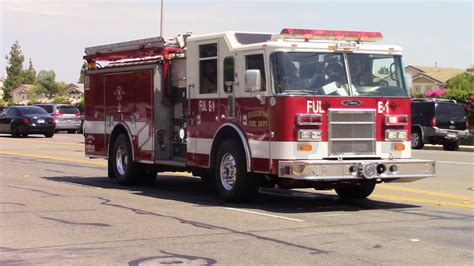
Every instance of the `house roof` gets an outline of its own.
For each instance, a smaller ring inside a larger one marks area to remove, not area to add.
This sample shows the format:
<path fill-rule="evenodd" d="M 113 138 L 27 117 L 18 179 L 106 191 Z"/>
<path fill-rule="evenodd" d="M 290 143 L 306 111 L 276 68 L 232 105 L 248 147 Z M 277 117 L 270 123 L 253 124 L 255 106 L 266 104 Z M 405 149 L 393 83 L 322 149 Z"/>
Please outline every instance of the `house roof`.
<path fill-rule="evenodd" d="M 406 69 L 411 67 L 422 72 L 413 77 L 415 80 L 417 76 L 422 75 L 429 77 L 442 83 L 446 82 L 450 79 L 460 74 L 465 72 L 466 71 L 462 69 L 452 68 L 439 67 L 421 66 L 410 65 L 406 67 Z"/>
<path fill-rule="evenodd" d="M 66 86 L 64 90 L 66 93 L 70 92 L 74 90 L 77 90 L 81 92 L 82 93 L 84 93 L 84 84 L 80 83 L 70 83 L 70 84 Z"/>
<path fill-rule="evenodd" d="M 23 84 L 19 86 L 11 91 L 10 94 L 12 96 L 19 91 L 23 89 L 27 91 L 30 91 L 33 87 L 35 85 L 29 84 Z"/>
<path fill-rule="evenodd" d="M 424 80 L 429 80 L 429 82 L 442 83 L 439 80 L 435 79 L 430 76 L 425 74 L 426 73 L 420 73 L 416 75 L 412 78 L 413 82 L 417 81 L 420 82 L 420 79 L 422 83 L 423 81 Z"/>

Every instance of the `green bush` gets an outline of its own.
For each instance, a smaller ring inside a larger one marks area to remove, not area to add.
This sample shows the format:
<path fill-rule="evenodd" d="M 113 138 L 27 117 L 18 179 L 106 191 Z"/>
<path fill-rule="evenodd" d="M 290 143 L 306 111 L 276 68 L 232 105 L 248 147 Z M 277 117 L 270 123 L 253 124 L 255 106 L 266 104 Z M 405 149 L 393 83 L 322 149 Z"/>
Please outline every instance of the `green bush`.
<path fill-rule="evenodd" d="M 52 103 L 60 104 L 61 103 L 65 103 L 69 104 L 71 103 L 69 99 L 70 98 L 68 98 L 64 96 L 56 96 L 55 98 L 54 96 Z"/>
<path fill-rule="evenodd" d="M 7 102 L 6 105 L 7 103 L 7 107 L 19 105 L 13 101 L 14 100 L 10 98 Z"/>
<path fill-rule="evenodd" d="M 27 105 L 32 105 L 40 103 L 38 100 L 37 96 L 34 94 L 33 93 L 30 97 L 31 99 L 32 100 L 28 101 Z"/>
<path fill-rule="evenodd" d="M 79 110 L 82 114 L 85 110 L 85 105 L 84 98 L 82 98 L 80 102 L 76 104 L 76 106 Z"/>

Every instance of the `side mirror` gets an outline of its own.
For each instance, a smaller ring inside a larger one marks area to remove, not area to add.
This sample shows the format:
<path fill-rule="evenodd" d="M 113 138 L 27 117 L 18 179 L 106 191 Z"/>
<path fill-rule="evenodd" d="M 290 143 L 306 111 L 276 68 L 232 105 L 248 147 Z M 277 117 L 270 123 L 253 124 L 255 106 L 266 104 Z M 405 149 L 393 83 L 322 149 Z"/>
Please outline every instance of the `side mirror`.
<path fill-rule="evenodd" d="M 260 70 L 256 69 L 245 70 L 245 91 L 248 92 L 254 92 L 261 91 L 261 75 Z"/>
<path fill-rule="evenodd" d="M 412 77 L 412 75 L 408 73 L 405 74 L 405 79 L 408 92 L 410 92 L 410 94 L 411 94 L 413 86 Z"/>
<path fill-rule="evenodd" d="M 399 79 L 398 78 L 395 71 L 395 63 L 393 63 L 390 65 L 389 72 L 390 70 L 390 75 L 391 79 L 395 81 Z"/>

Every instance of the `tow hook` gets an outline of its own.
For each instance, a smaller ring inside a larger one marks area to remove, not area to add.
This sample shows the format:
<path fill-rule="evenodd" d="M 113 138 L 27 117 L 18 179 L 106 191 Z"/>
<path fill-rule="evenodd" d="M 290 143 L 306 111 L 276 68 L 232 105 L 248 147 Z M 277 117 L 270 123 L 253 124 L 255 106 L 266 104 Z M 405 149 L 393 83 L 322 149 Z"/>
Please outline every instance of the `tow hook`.
<path fill-rule="evenodd" d="M 364 163 L 360 165 L 359 170 L 359 176 L 363 177 L 367 179 L 373 179 L 377 174 L 377 166 L 379 166 L 375 163 Z"/>

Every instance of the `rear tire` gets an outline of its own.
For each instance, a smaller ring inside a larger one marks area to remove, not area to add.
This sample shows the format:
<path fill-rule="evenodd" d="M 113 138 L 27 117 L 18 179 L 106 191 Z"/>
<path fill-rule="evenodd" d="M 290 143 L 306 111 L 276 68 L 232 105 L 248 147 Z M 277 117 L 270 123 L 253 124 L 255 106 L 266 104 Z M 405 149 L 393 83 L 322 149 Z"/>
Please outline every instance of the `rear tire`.
<path fill-rule="evenodd" d="M 250 200 L 254 198 L 258 191 L 258 178 L 250 173 L 247 173 L 245 155 L 243 149 L 232 140 L 228 140 L 223 142 L 218 151 L 216 159 L 215 172 L 215 176 L 216 186 L 220 197 L 226 201 L 233 202 L 242 202 Z"/>
<path fill-rule="evenodd" d="M 341 199 L 363 199 L 368 197 L 373 191 L 375 187 L 376 183 L 375 181 L 363 181 L 360 183 L 347 185 L 339 186 L 341 187 L 336 187 L 335 190 L 338 195 Z"/>
<path fill-rule="evenodd" d="M 153 169 L 152 166 L 143 165 L 139 164 L 139 165 L 135 167 L 138 167 L 137 174 L 137 183 L 141 185 L 145 185 L 149 186 L 154 184 L 156 180 L 157 172 L 157 170 Z"/>
<path fill-rule="evenodd" d="M 110 159 L 112 162 L 112 169 L 115 177 L 117 181 L 120 185 L 132 185 L 136 184 L 138 179 L 134 178 L 138 172 L 133 162 L 132 157 L 132 150 L 131 145 L 128 139 L 125 135 L 121 134 L 117 138 L 114 143 L 113 148 L 112 156 Z"/>
<path fill-rule="evenodd" d="M 68 132 L 67 130 L 68 134 L 76 134 L 77 131 L 75 130 L 68 130 Z"/>
<path fill-rule="evenodd" d="M 421 132 L 419 129 L 413 129 L 412 132 L 411 145 L 412 149 L 422 149 L 424 145 Z"/>
<path fill-rule="evenodd" d="M 460 142 L 459 140 L 457 140 L 443 144 L 443 149 L 447 151 L 455 151 L 459 150 L 459 146 Z"/>
<path fill-rule="evenodd" d="M 16 138 L 19 137 L 21 136 L 19 135 L 21 135 L 17 125 L 11 125 L 11 130 L 10 128 L 11 136 Z"/>
<path fill-rule="evenodd" d="M 48 138 L 52 138 L 54 135 L 54 130 L 53 132 L 44 134 L 45 137 Z"/>
<path fill-rule="evenodd" d="M 115 174 L 113 169 L 114 169 L 112 156 L 110 156 L 110 158 L 108 160 L 108 178 L 115 179 Z"/>

